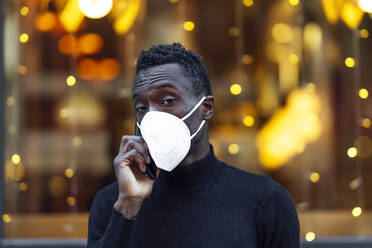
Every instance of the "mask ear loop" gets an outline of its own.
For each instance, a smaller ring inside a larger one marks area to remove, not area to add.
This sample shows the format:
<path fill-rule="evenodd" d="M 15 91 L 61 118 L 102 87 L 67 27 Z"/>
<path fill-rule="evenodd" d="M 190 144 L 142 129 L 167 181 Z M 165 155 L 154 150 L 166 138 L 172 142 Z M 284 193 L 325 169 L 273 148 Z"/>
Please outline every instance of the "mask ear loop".
<path fill-rule="evenodd" d="M 187 115 L 180 119 L 183 121 L 188 118 L 192 113 L 193 115 L 193 113 L 202 103 L 206 97 L 205 95 L 194 107 Z"/>

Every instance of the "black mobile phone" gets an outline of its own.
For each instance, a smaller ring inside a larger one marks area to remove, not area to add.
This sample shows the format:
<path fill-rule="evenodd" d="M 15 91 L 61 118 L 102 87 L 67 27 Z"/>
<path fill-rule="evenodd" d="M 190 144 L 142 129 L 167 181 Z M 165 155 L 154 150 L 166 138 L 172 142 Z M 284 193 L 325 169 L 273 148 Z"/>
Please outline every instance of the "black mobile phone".
<path fill-rule="evenodd" d="M 150 178 L 154 180 L 156 177 L 156 172 L 157 168 L 149 152 L 150 160 L 151 162 L 148 164 L 146 164 L 146 173 L 148 176 Z M 135 135 L 138 136 L 142 136 L 140 130 L 136 124 L 135 126 Z M 137 121 L 136 122 L 137 124 Z"/>

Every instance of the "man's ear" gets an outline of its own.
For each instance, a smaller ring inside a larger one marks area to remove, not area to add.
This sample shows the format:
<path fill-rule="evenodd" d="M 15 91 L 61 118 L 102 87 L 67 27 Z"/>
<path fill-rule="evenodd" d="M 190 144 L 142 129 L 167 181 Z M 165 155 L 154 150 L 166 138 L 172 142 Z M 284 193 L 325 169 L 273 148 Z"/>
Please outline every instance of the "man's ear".
<path fill-rule="evenodd" d="M 204 107 L 202 109 L 203 113 L 203 118 L 204 120 L 208 120 L 212 117 L 214 110 L 214 96 L 206 96 L 206 97 L 203 102 L 202 106 Z"/>

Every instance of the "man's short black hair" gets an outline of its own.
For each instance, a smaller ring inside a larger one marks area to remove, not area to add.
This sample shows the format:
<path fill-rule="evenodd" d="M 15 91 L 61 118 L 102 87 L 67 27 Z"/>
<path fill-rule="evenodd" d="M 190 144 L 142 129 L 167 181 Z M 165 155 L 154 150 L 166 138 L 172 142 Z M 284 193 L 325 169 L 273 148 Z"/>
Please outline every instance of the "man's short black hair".
<path fill-rule="evenodd" d="M 138 58 L 136 68 L 136 74 L 142 70 L 155 66 L 160 65 L 172 63 L 177 63 L 182 67 L 184 75 L 192 82 L 196 95 L 212 95 L 212 92 L 209 77 L 201 56 L 197 54 L 190 50 L 186 50 L 180 43 L 175 43 L 171 44 L 165 44 L 152 46 L 148 51 L 142 51 Z"/>

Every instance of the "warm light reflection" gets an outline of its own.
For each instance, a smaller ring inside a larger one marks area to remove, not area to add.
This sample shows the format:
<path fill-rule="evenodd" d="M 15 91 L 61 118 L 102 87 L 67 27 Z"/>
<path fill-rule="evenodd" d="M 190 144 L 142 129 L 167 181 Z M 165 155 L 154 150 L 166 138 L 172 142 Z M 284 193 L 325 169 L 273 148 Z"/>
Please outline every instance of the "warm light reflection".
<path fill-rule="evenodd" d="M 309 52 L 314 52 L 320 49 L 322 44 L 322 30 L 320 26 L 316 23 L 310 22 L 305 25 L 304 30 L 303 38 L 304 42 L 304 47 L 305 49 L 311 51 Z"/>
<path fill-rule="evenodd" d="M 73 145 L 76 147 L 81 146 L 82 142 L 82 140 L 79 136 L 75 136 L 74 138 L 73 136 Z"/>
<path fill-rule="evenodd" d="M 58 47 L 59 51 L 63 54 L 73 54 L 78 52 L 77 49 L 75 36 L 70 34 L 66 34 L 68 35 L 63 35 L 60 39 L 58 43 Z"/>
<path fill-rule="evenodd" d="M 103 38 L 99 35 L 95 33 L 86 33 L 78 37 L 77 42 L 77 49 L 78 53 L 87 54 L 94 54 L 98 52 L 102 49 L 103 45 Z"/>
<path fill-rule="evenodd" d="M 363 127 L 365 128 L 369 128 L 371 125 L 371 120 L 368 118 L 364 118 L 362 122 Z"/>
<path fill-rule="evenodd" d="M 253 0 L 243 0 L 243 2 L 244 6 L 249 7 L 253 6 L 254 2 Z"/>
<path fill-rule="evenodd" d="M 195 25 L 192 21 L 186 21 L 183 26 L 185 27 L 183 28 L 187 31 L 192 31 L 194 29 Z"/>
<path fill-rule="evenodd" d="M 46 11 L 46 12 L 39 13 L 36 17 L 34 23 L 36 29 L 42 32 L 47 32 L 51 31 L 57 26 L 58 22 L 58 21 L 57 17 L 55 13 L 50 11 Z"/>
<path fill-rule="evenodd" d="M 306 233 L 305 237 L 306 241 L 311 242 L 316 238 L 316 236 L 314 232 L 310 232 Z"/>
<path fill-rule="evenodd" d="M 22 16 L 26 16 L 29 12 L 29 8 L 27 6 L 23 6 L 20 11 L 20 13 Z"/>
<path fill-rule="evenodd" d="M 241 93 L 242 89 L 240 84 L 233 84 L 230 86 L 230 90 L 231 94 L 235 95 L 239 95 Z"/>
<path fill-rule="evenodd" d="M 120 70 L 120 65 L 118 61 L 114 59 L 102 59 L 99 65 L 98 75 L 97 78 L 101 80 L 108 81 L 114 79 L 119 74 Z"/>
<path fill-rule="evenodd" d="M 79 0 L 79 7 L 82 12 L 85 16 L 89 18 L 96 19 L 102 18 L 108 14 L 111 10 L 113 5 L 113 1 L 111 0 Z"/>
<path fill-rule="evenodd" d="M 243 120 L 244 125 L 248 127 L 249 127 L 253 126 L 255 122 L 253 116 L 245 116 Z"/>
<path fill-rule="evenodd" d="M 363 99 L 369 98 L 368 97 L 369 93 L 368 90 L 363 88 L 364 89 L 360 89 L 359 92 L 359 97 Z"/>
<path fill-rule="evenodd" d="M 178 2 L 178 0 L 169 0 L 170 3 L 174 3 L 173 4 Z"/>
<path fill-rule="evenodd" d="M 27 67 L 23 65 L 20 65 L 18 68 L 18 73 L 21 75 L 25 75 L 27 72 Z"/>
<path fill-rule="evenodd" d="M 297 64 L 299 60 L 297 55 L 292 53 L 291 55 L 290 53 L 289 60 L 292 64 Z"/>
<path fill-rule="evenodd" d="M 249 54 L 246 54 L 242 56 L 242 62 L 245 64 L 252 64 L 254 59 L 253 60 L 253 56 Z"/>
<path fill-rule="evenodd" d="M 74 76 L 70 75 L 71 76 L 68 76 L 66 80 L 66 84 L 70 87 L 75 85 L 76 83 L 76 78 Z"/>
<path fill-rule="evenodd" d="M 63 119 L 68 117 L 68 113 L 69 114 L 67 109 L 66 108 L 62 108 L 59 110 L 59 114 L 60 118 L 62 118 Z"/>
<path fill-rule="evenodd" d="M 20 155 L 18 154 L 13 154 L 11 157 L 12 162 L 15 164 L 19 164 L 21 161 Z"/>
<path fill-rule="evenodd" d="M 355 65 L 355 60 L 353 58 L 349 57 L 348 56 L 345 60 L 345 65 L 350 68 L 354 67 Z"/>
<path fill-rule="evenodd" d="M 81 11 L 79 7 L 79 0 L 68 0 L 64 8 L 59 16 L 60 21 L 63 26 L 67 32 L 71 33 L 76 32 L 83 21 L 84 19 L 84 15 Z"/>
<path fill-rule="evenodd" d="M 74 197 L 70 196 L 68 197 L 67 197 L 66 201 L 69 206 L 74 206 L 76 203 L 76 199 Z"/>
<path fill-rule="evenodd" d="M 354 158 L 358 155 L 358 151 L 356 147 L 350 147 L 347 151 L 347 153 L 348 157 L 353 158 Z"/>
<path fill-rule="evenodd" d="M 334 24 L 335 24 L 338 22 L 342 8 L 343 8 L 343 0 L 322 0 L 322 5 L 327 19 L 329 23 Z"/>
<path fill-rule="evenodd" d="M 235 144 L 230 144 L 228 147 L 228 151 L 230 154 L 234 154 L 233 155 L 238 153 L 239 151 L 239 145 Z"/>
<path fill-rule="evenodd" d="M 51 195 L 55 197 L 59 197 L 63 195 L 67 192 L 68 186 L 66 179 L 60 176 L 54 176 L 49 180 L 48 185 L 49 191 Z"/>
<path fill-rule="evenodd" d="M 299 0 L 288 0 L 289 4 L 292 6 L 297 6 L 299 4 Z"/>
<path fill-rule="evenodd" d="M 354 217 L 358 217 L 362 214 L 362 210 L 361 207 L 355 207 L 354 209 L 353 207 L 352 214 Z"/>
<path fill-rule="evenodd" d="M 256 140 L 259 153 L 259 159 L 262 165 L 267 169 L 273 170 L 278 169 L 287 162 L 294 156 L 302 152 L 306 144 L 313 142 L 319 138 L 322 130 L 322 124 L 318 115 L 321 108 L 321 104 L 320 99 L 317 94 L 304 90 L 295 90 L 288 97 L 286 106 L 278 110 L 274 115 L 264 126 L 260 131 Z"/>
<path fill-rule="evenodd" d="M 350 1 L 345 1 L 341 12 L 341 18 L 350 29 L 356 29 L 359 25 L 362 20 L 364 13 L 359 7 Z"/>
<path fill-rule="evenodd" d="M 356 189 L 361 185 L 362 181 L 362 180 L 361 178 L 357 178 L 353 180 L 352 180 L 349 185 L 349 187 L 351 190 L 355 190 Z"/>
<path fill-rule="evenodd" d="M 233 37 L 237 37 L 240 33 L 240 32 L 239 28 L 234 26 L 235 27 L 230 27 L 228 30 L 229 35 Z"/>
<path fill-rule="evenodd" d="M 312 83 L 308 83 L 306 86 L 306 90 L 312 93 L 315 93 L 316 91 L 316 85 L 315 84 L 311 82 Z"/>
<path fill-rule="evenodd" d="M 22 181 L 19 185 L 19 190 L 23 192 L 26 192 L 28 190 L 28 186 L 27 183 L 23 182 Z"/>
<path fill-rule="evenodd" d="M 310 178 L 311 182 L 316 183 L 319 181 L 320 177 L 319 173 L 315 172 L 314 172 L 310 174 Z"/>
<path fill-rule="evenodd" d="M 279 42 L 280 43 L 286 43 L 290 42 L 293 38 L 293 35 L 292 28 L 288 25 L 284 23 L 278 23 L 274 25 L 272 29 L 272 35 L 275 41 Z"/>
<path fill-rule="evenodd" d="M 65 170 L 65 176 L 68 178 L 72 178 L 74 174 L 74 171 L 71 169 L 69 168 Z"/>
<path fill-rule="evenodd" d="M 362 38 L 366 38 L 365 39 L 369 37 L 369 33 L 367 29 L 361 29 L 360 31 L 360 35 Z"/>
<path fill-rule="evenodd" d="M 9 214 L 3 214 L 3 222 L 6 223 L 10 223 L 11 222 L 11 218 Z"/>
<path fill-rule="evenodd" d="M 18 181 L 22 179 L 24 177 L 25 173 L 25 169 L 23 164 L 21 163 L 16 164 L 8 162 L 5 165 L 5 177 L 6 181 Z"/>
<path fill-rule="evenodd" d="M 359 0 L 359 7 L 364 11 L 370 13 L 372 13 L 372 1 L 370 0 Z"/>
<path fill-rule="evenodd" d="M 14 97 L 8 97 L 6 101 L 6 104 L 9 106 L 13 106 L 15 102 L 15 101 Z"/>
<path fill-rule="evenodd" d="M 19 41 L 22 43 L 26 43 L 29 39 L 29 35 L 25 33 L 22 33 L 19 37 Z"/>
<path fill-rule="evenodd" d="M 127 33 L 128 31 L 132 26 L 139 13 L 140 7 L 140 0 L 131 0 L 126 8 L 115 21 L 113 25 L 113 27 L 116 33 L 120 35 Z"/>

